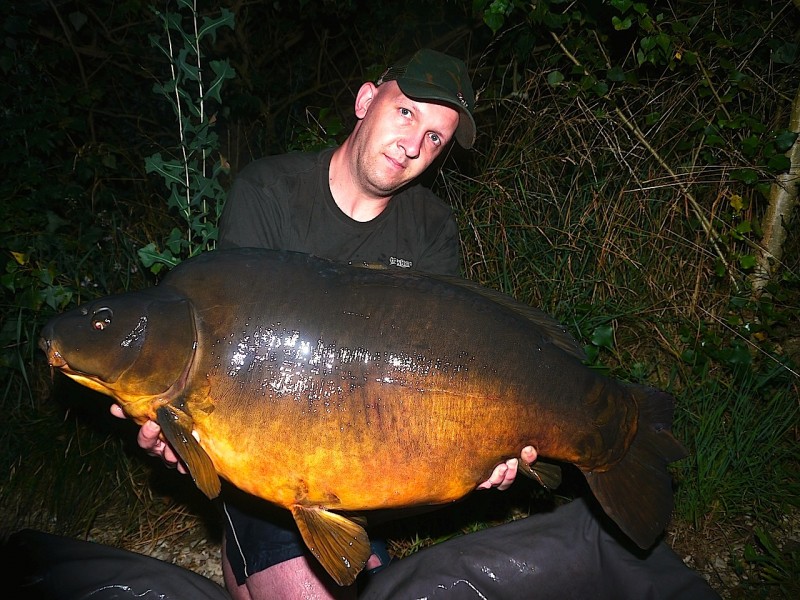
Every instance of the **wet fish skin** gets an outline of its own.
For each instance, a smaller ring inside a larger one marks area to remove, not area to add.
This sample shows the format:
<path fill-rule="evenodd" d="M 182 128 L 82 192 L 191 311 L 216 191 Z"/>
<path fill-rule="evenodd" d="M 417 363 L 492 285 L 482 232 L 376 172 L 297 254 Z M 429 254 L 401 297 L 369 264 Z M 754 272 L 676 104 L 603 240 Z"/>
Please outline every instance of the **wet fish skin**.
<path fill-rule="evenodd" d="M 342 265 L 294 253 L 244 249 L 207 253 L 177 266 L 156 288 L 100 299 L 56 318 L 42 330 L 42 345 L 52 364 L 83 385 L 112 396 L 136 422 L 156 419 L 203 492 L 212 497 L 219 492 L 219 475 L 248 492 L 291 510 L 309 547 L 340 584 L 351 583 L 369 555 L 368 540 L 360 524 L 334 511 L 359 512 L 446 503 L 463 497 L 488 476 L 494 466 L 532 443 L 541 457 L 576 464 L 604 509 L 639 546 L 649 547 L 665 527 L 672 509 L 671 479 L 665 465 L 686 455 L 670 432 L 674 399 L 664 392 L 610 380 L 582 365 L 583 351 L 562 327 L 542 312 L 464 280 Z"/>

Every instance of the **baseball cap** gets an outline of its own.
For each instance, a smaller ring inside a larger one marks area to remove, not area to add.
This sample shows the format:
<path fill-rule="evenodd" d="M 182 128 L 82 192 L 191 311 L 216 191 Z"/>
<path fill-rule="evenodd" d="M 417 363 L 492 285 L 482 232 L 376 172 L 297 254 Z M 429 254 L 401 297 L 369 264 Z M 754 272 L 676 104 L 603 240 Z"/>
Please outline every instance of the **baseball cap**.
<path fill-rule="evenodd" d="M 459 111 L 460 117 L 455 133 L 455 138 L 461 146 L 467 149 L 471 148 L 475 140 L 476 127 L 473 115 L 475 100 L 473 89 L 464 62 L 448 55 L 429 49 L 421 49 L 409 57 L 388 68 L 378 80 L 377 84 L 392 80 L 396 81 L 401 91 L 409 98 L 426 101 L 434 101 L 451 106 Z"/>

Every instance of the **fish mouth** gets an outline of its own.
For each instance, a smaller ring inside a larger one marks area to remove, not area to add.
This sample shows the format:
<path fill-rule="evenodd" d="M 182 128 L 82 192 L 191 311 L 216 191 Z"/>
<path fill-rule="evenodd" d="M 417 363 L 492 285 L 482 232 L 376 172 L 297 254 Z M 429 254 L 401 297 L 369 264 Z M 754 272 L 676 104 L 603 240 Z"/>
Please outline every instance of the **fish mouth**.
<path fill-rule="evenodd" d="M 54 346 L 51 340 L 44 338 L 39 338 L 39 346 L 46 354 L 49 366 L 56 368 L 61 368 L 68 367 L 67 362 L 61 355 L 57 349 Z"/>

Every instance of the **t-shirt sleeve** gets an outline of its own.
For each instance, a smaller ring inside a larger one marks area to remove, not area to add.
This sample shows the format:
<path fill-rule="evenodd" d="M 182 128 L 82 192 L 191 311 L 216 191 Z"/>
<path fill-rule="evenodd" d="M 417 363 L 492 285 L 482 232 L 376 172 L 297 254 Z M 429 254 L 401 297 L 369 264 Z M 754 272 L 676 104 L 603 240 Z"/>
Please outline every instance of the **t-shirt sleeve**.
<path fill-rule="evenodd" d="M 218 245 L 220 249 L 254 247 L 272 249 L 281 249 L 281 238 L 280 234 L 283 216 L 283 207 L 275 199 L 273 191 L 261 184 L 244 170 L 235 180 L 228 195 L 221 219 Z"/>
<path fill-rule="evenodd" d="M 460 275 L 461 265 L 459 233 L 456 222 L 450 212 L 446 218 L 442 219 L 441 226 L 423 254 L 418 259 L 415 269 L 423 272 L 446 275 Z"/>

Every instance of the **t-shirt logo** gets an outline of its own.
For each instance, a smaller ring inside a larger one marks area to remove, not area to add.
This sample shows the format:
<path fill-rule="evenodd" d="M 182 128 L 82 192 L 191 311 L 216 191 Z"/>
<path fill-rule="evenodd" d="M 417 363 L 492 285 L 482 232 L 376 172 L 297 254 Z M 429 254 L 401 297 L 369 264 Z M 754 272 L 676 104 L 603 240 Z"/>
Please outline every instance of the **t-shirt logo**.
<path fill-rule="evenodd" d="M 413 262 L 410 260 L 400 258 L 393 256 L 389 257 L 389 265 L 404 268 L 410 268 L 413 266 Z"/>

